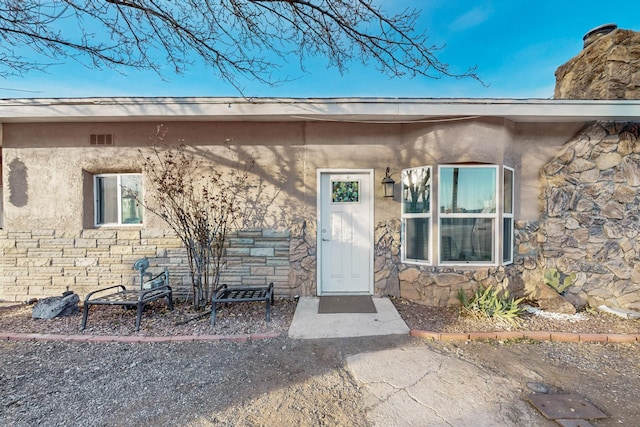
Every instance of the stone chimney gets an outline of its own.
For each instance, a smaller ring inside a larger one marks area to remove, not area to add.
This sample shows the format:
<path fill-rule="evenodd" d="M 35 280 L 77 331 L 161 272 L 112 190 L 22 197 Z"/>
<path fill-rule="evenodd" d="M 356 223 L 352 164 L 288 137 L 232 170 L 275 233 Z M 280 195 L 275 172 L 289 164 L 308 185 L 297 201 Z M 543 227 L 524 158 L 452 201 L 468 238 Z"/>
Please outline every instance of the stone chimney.
<path fill-rule="evenodd" d="M 596 28 L 588 32 L 584 37 L 584 48 L 580 53 L 556 70 L 556 83 L 554 95 L 554 99 L 640 99 L 640 33 L 628 30 L 617 29 L 616 24 L 608 24 Z"/>

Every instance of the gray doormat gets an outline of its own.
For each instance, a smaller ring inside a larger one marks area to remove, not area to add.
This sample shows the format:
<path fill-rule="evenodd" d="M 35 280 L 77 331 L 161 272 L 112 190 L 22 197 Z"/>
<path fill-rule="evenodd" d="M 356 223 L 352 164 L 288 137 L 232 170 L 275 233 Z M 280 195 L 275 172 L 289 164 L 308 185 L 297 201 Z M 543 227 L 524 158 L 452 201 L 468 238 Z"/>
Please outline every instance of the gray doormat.
<path fill-rule="evenodd" d="M 319 299 L 318 314 L 342 313 L 377 313 L 375 306 L 372 300 L 371 296 L 321 296 Z"/>

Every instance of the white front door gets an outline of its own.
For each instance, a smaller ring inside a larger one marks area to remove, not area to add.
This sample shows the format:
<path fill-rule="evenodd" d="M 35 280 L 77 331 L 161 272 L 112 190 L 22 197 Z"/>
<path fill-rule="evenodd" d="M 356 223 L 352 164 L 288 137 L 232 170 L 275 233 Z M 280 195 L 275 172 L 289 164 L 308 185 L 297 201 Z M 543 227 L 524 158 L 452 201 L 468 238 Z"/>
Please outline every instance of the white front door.
<path fill-rule="evenodd" d="M 372 171 L 339 172 L 320 172 L 318 241 L 319 245 L 319 295 L 342 294 L 373 294 L 372 268 L 373 250 Z"/>

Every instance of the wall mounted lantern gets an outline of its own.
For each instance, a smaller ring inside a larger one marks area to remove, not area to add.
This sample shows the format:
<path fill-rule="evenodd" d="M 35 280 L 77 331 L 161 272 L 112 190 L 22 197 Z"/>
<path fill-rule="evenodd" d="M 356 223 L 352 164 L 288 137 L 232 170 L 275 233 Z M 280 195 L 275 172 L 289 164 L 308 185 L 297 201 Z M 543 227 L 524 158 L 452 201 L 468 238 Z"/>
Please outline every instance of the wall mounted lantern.
<path fill-rule="evenodd" d="M 389 174 L 390 173 L 390 169 L 388 166 L 386 169 L 386 174 L 384 178 L 382 179 L 382 183 L 384 191 L 384 197 L 386 198 L 390 197 L 394 197 L 394 189 L 395 181 L 391 178 Z"/>

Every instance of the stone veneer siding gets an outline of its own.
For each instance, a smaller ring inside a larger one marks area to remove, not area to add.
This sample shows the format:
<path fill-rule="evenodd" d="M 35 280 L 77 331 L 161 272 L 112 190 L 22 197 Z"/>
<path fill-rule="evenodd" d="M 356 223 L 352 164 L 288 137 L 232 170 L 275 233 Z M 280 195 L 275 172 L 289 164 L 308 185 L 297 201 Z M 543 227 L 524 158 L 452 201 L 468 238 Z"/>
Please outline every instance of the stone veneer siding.
<path fill-rule="evenodd" d="M 588 126 L 579 134 L 565 145 L 563 152 L 543 167 L 542 178 L 544 187 L 543 202 L 543 212 L 540 218 L 540 231 L 541 253 L 545 268 L 554 267 L 567 274 L 575 271 L 577 279 L 568 292 L 571 302 L 575 305 L 586 305 L 597 306 L 601 304 L 636 310 L 640 309 L 640 208 L 640 144 L 638 140 L 640 123 L 595 123 Z"/>
<path fill-rule="evenodd" d="M 64 230 L 0 231 L 0 259 L 2 274 L 0 274 L 0 299 L 11 301 L 20 301 L 57 295 L 67 290 L 71 290 L 82 296 L 93 290 L 114 285 L 132 286 L 139 276 L 132 266 L 137 259 L 148 257 L 153 265 L 150 271 L 160 271 L 164 266 L 168 267 L 173 284 L 188 272 L 185 259 L 185 252 L 180 241 L 169 233 L 154 230 L 114 229 L 88 229 L 86 230 Z"/>
<path fill-rule="evenodd" d="M 169 268 L 170 282 L 178 296 L 189 293 L 191 280 L 185 251 L 180 240 L 170 230 L 120 229 L 87 229 L 83 230 L 48 230 L 16 231 L 0 230 L 0 300 L 19 301 L 58 295 L 67 290 L 71 290 L 83 297 L 90 291 L 114 285 L 137 286 L 139 275 L 133 268 L 134 261 L 146 256 L 150 261 L 150 271 L 159 272 L 165 267 Z M 288 257 L 290 236 L 288 232 L 251 230 L 229 237 L 229 268 L 234 274 L 225 273 L 222 277 L 231 284 L 261 284 L 274 282 L 278 295 L 289 296 L 289 278 Z M 239 272 L 243 275 L 240 282 L 235 274 Z"/>
<path fill-rule="evenodd" d="M 311 220 L 304 220 L 292 228 L 292 236 L 290 242 L 290 275 L 289 279 L 291 296 L 313 296 L 317 295 L 317 273 L 316 234 L 315 222 Z"/>
<path fill-rule="evenodd" d="M 289 230 L 252 229 L 239 231 L 227 239 L 226 255 L 224 260 L 225 264 L 220 277 L 220 284 L 227 284 L 231 286 L 256 286 L 274 283 L 275 295 L 291 297 L 289 282 L 289 247 L 291 238 Z"/>

